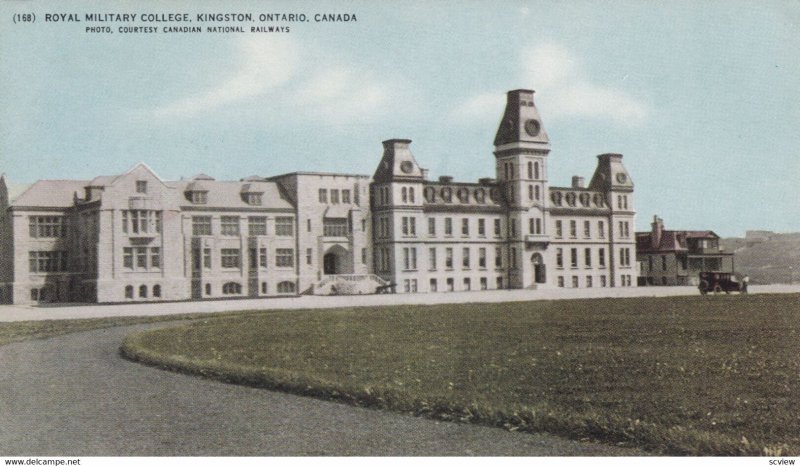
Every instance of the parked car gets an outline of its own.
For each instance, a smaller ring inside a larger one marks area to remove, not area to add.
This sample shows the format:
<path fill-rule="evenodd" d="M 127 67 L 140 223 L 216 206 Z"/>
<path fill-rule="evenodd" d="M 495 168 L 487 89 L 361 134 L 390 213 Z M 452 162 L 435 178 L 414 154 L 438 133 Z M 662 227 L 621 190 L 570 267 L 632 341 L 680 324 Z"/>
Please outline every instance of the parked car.
<path fill-rule="evenodd" d="M 700 282 L 698 286 L 700 292 L 704 295 L 710 292 L 718 293 L 722 292 L 729 293 L 732 291 L 746 292 L 737 280 L 734 274 L 726 272 L 700 272 L 699 274 Z"/>

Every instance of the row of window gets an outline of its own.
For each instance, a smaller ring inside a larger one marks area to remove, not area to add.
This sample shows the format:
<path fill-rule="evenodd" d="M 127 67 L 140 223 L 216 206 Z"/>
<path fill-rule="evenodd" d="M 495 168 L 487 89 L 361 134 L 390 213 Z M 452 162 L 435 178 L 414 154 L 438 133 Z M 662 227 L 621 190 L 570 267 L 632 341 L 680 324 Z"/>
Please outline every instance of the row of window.
<path fill-rule="evenodd" d="M 125 299 L 134 299 L 135 289 L 133 285 L 127 285 L 125 288 Z M 152 286 L 152 298 L 162 298 L 162 293 L 161 286 L 157 284 Z M 148 289 L 147 285 L 140 285 L 138 288 L 138 298 L 148 298 Z"/>
<path fill-rule="evenodd" d="M 220 267 L 227 268 L 237 269 L 242 267 L 241 254 L 240 248 L 221 248 L 219 253 L 220 259 Z M 212 269 L 212 248 L 205 248 L 201 249 L 197 248 L 192 251 L 193 270 L 206 269 Z M 290 248 L 277 248 L 275 251 L 275 267 L 294 267 L 294 249 Z M 249 269 L 255 269 L 258 267 L 267 268 L 268 257 L 266 248 L 250 248 L 250 254 Z"/>
<path fill-rule="evenodd" d="M 435 247 L 430 247 L 428 251 L 428 270 L 433 271 L 439 270 L 440 256 L 445 270 L 453 270 L 455 265 L 454 254 L 455 248 L 447 247 L 440 251 Z M 490 261 L 485 247 L 479 247 L 476 254 L 471 247 L 462 247 L 460 261 L 461 268 L 467 270 L 473 268 L 473 258 L 478 269 L 486 269 Z M 385 247 L 375 249 L 374 265 L 375 269 L 381 272 L 390 272 L 390 249 Z M 402 249 L 403 271 L 413 271 L 418 269 L 417 256 L 417 247 L 406 247 Z M 493 267 L 503 268 L 502 247 L 494 247 Z M 516 267 L 516 248 L 511 247 L 511 267 Z"/>
<path fill-rule="evenodd" d="M 29 251 L 29 273 L 68 272 L 68 255 L 67 251 Z"/>
<path fill-rule="evenodd" d="M 243 291 L 243 288 L 241 284 L 237 282 L 228 282 L 223 284 L 222 289 L 222 295 L 241 295 Z M 295 283 L 290 281 L 285 281 L 277 283 L 277 293 L 282 294 L 288 294 L 295 293 L 296 287 Z M 213 296 L 211 283 L 206 283 L 204 287 L 204 292 L 205 296 Z M 268 294 L 268 286 L 267 282 L 261 282 L 260 287 L 260 294 Z"/>
<path fill-rule="evenodd" d="M 555 220 L 555 238 L 561 238 L 564 236 L 563 227 L 563 220 Z M 569 220 L 569 238 L 577 238 L 578 233 L 576 220 Z M 585 220 L 583 223 L 583 238 L 591 238 L 592 234 L 591 221 Z M 605 238 L 605 222 L 601 220 L 597 222 L 597 238 Z"/>
<path fill-rule="evenodd" d="M 325 204 L 329 203 L 334 204 L 339 204 L 341 198 L 341 203 L 346 204 L 351 204 L 351 191 L 348 189 L 330 189 L 320 188 L 318 192 L 319 198 L 319 202 Z M 353 190 L 354 198 L 353 200 L 355 204 L 359 204 L 358 195 L 358 189 Z"/>
<path fill-rule="evenodd" d="M 538 161 L 533 162 L 529 161 L 527 164 L 527 178 L 532 180 L 536 180 L 540 179 L 540 165 Z M 503 162 L 504 176 L 504 180 L 510 180 L 515 178 L 514 175 L 515 168 L 513 162 Z"/>
<path fill-rule="evenodd" d="M 162 229 L 162 212 L 154 210 L 122 210 L 122 229 L 123 233 L 141 234 L 152 233 L 160 233 Z"/>
<path fill-rule="evenodd" d="M 407 293 L 414 293 L 418 292 L 418 279 L 405 279 L 403 282 L 403 291 Z M 445 279 L 443 291 L 451 292 L 456 291 L 456 283 L 454 277 L 449 277 Z M 457 291 L 469 291 L 473 290 L 472 281 L 471 277 L 464 277 L 461 281 L 461 288 Z M 429 278 L 429 292 L 439 292 L 439 278 Z M 480 277 L 478 284 L 479 290 L 487 290 L 489 281 L 488 277 Z M 497 289 L 503 289 L 503 277 L 496 277 L 495 284 Z"/>
<path fill-rule="evenodd" d="M 620 286 L 624 287 L 628 287 L 632 286 L 632 275 L 620 275 Z M 591 288 L 595 286 L 594 276 L 584 276 L 584 287 Z M 577 288 L 581 287 L 580 282 L 580 276 L 571 276 L 571 288 Z M 608 277 L 602 274 L 599 278 L 599 287 L 608 287 Z M 566 287 L 566 277 L 562 276 L 557 276 L 557 285 L 560 287 Z"/>
<path fill-rule="evenodd" d="M 193 236 L 208 236 L 213 235 L 212 220 L 212 216 L 192 216 L 192 232 Z M 236 216 L 221 216 L 220 221 L 220 233 L 224 236 L 238 236 L 241 234 L 240 225 L 240 217 Z M 249 236 L 263 236 L 267 234 L 267 217 L 248 217 L 248 232 Z M 293 236 L 294 232 L 294 219 L 291 217 L 275 217 L 275 235 L 280 236 Z"/>
<path fill-rule="evenodd" d="M 159 247 L 123 247 L 123 268 L 131 270 L 144 270 L 157 269 L 161 268 L 161 251 Z"/>
<path fill-rule="evenodd" d="M 66 237 L 67 233 L 67 227 L 68 221 L 66 217 L 62 216 L 31 216 L 29 219 L 29 235 L 33 238 L 51 238 Z"/>
<path fill-rule="evenodd" d="M 621 248 L 619 262 L 620 266 L 631 266 L 630 248 Z M 593 252 L 592 248 L 584 248 L 583 262 L 584 267 L 589 268 L 593 266 Z M 570 248 L 570 268 L 579 268 L 579 255 L 578 248 Z M 597 265 L 602 268 L 606 266 L 606 248 L 599 248 L 597 251 Z M 556 248 L 556 267 L 560 268 L 564 267 L 564 248 Z"/>

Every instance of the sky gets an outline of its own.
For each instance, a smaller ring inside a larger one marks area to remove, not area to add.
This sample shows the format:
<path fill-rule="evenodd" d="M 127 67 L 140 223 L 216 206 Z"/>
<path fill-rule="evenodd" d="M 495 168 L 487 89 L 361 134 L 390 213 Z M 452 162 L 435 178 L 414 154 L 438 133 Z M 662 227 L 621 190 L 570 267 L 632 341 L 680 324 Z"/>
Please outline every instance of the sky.
<path fill-rule="evenodd" d="M 304 171 L 373 174 L 382 155 L 382 140 L 406 137 L 418 162 L 434 179 L 447 174 L 462 182 L 495 175 L 493 141 L 509 89 L 531 88 L 551 144 L 548 175 L 551 186 L 568 186 L 574 174 L 590 179 L 600 153 L 619 152 L 635 184 L 636 230 L 648 230 L 654 214 L 663 218 L 667 229 L 710 229 L 723 236 L 743 236 L 746 230 L 800 231 L 800 2 L 793 0 L 560 1 L 234 2 L 101 2 L 0 0 L 0 169 L 12 185 L 43 179 L 85 179 L 124 172 L 142 160 L 166 181 L 206 173 L 220 180 Z M 139 21 L 143 13 L 252 13 L 254 23 L 156 23 Z M 83 17 L 88 13 L 136 13 L 138 20 L 126 23 L 52 22 L 44 17 L 61 13 Z M 243 25 L 245 33 L 163 33 L 161 27 L 225 25 Z M 308 22 L 259 23 L 261 13 L 305 13 Z M 315 13 L 355 13 L 356 21 L 334 23 L 314 21 Z M 249 33 L 250 26 L 289 26 L 289 33 Z M 123 33 L 117 28 L 155 26 L 159 33 Z M 86 26 L 107 26 L 113 33 L 86 33 Z M 22 13 L 34 13 L 35 22 L 13 21 Z"/>

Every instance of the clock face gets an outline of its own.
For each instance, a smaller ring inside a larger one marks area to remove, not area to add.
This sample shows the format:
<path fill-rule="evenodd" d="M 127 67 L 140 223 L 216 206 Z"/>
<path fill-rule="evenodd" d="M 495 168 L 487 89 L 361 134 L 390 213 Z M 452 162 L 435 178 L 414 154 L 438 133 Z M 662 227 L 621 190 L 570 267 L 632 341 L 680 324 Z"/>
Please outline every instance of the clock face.
<path fill-rule="evenodd" d="M 412 172 L 414 167 L 413 166 L 412 162 L 408 161 L 404 161 L 400 164 L 400 168 L 403 172 L 408 174 Z"/>
<path fill-rule="evenodd" d="M 540 131 L 540 124 L 536 119 L 530 119 L 525 121 L 524 127 L 527 134 L 531 136 L 537 136 Z"/>
<path fill-rule="evenodd" d="M 618 173 L 616 176 L 617 181 L 620 183 L 625 183 L 627 179 L 626 175 L 623 173 Z"/>

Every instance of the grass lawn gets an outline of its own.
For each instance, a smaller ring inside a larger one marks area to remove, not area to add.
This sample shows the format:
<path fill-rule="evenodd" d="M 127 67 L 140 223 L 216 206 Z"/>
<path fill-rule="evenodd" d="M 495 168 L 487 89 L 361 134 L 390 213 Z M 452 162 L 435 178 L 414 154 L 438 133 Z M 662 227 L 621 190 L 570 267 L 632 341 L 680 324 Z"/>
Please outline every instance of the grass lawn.
<path fill-rule="evenodd" d="M 663 454 L 720 455 L 800 455 L 800 298 L 797 294 L 548 301 L 494 304 L 458 304 L 262 313 L 225 317 L 128 336 L 122 352 L 134 359 L 233 382 L 272 388 L 450 420 L 487 424 L 523 431 L 544 431 L 579 439 L 591 439 L 643 448 Z"/>

